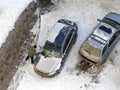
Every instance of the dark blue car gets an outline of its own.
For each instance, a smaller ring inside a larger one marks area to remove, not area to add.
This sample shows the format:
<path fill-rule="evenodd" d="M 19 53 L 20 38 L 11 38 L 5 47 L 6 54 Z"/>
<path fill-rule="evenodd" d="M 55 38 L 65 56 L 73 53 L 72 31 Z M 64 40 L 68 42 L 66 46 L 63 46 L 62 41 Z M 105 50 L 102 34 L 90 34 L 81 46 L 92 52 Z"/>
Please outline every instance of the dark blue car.
<path fill-rule="evenodd" d="M 56 33 L 57 35 L 49 37 L 49 38 L 44 45 L 41 50 L 40 54 L 39 55 L 40 57 L 41 58 L 36 60 L 36 64 L 34 65 L 34 69 L 36 72 L 37 73 L 42 76 L 47 77 L 52 77 L 58 74 L 60 71 L 65 61 L 65 59 L 69 52 L 72 46 L 75 42 L 77 38 L 77 31 L 78 29 L 77 24 L 71 21 L 63 19 L 59 19 L 61 20 L 58 20 L 55 26 L 54 26 L 52 31 Z"/>

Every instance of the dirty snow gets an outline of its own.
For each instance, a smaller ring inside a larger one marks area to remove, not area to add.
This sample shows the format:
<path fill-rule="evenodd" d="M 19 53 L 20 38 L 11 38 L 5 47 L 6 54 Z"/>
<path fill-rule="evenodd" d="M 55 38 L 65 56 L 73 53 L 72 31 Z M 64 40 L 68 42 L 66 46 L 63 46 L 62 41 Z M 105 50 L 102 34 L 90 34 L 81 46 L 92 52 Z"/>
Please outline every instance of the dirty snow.
<path fill-rule="evenodd" d="M 80 46 L 87 36 L 92 32 L 94 28 L 98 23 L 97 19 L 103 19 L 101 18 L 107 14 L 107 13 L 112 11 L 120 14 L 120 7 L 119 5 L 120 1 L 118 0 L 86 0 L 88 1 L 82 0 L 64 0 L 63 2 L 58 9 L 51 12 L 41 17 L 41 30 L 40 32 L 38 45 L 43 46 L 45 42 L 48 38 L 51 32 L 53 36 L 57 33 L 52 32 L 52 27 L 54 26 L 56 21 L 62 18 L 68 19 L 73 21 L 77 23 L 79 29 L 78 32 L 78 37 L 77 41 L 74 46 L 73 46 L 64 66 L 60 74 L 53 78 L 43 78 L 35 73 L 33 69 L 31 63 L 30 65 L 28 61 L 25 66 L 20 65 L 20 67 L 16 73 L 10 85 L 8 90 L 119 90 L 120 86 L 120 61 L 119 63 L 120 55 L 120 49 L 119 44 L 120 46 L 120 40 L 108 58 L 108 60 L 105 64 L 103 70 L 98 76 L 96 79 L 98 79 L 97 83 L 93 81 L 92 74 L 87 73 L 83 73 L 75 69 L 76 64 L 81 60 L 78 53 Z M 80 72 L 78 76 L 77 73 Z"/>
<path fill-rule="evenodd" d="M 14 29 L 14 25 L 19 16 L 22 12 L 28 5 L 32 0 L 0 0 L 1 4 L 0 2 L 0 48 L 1 46 L 4 42 L 5 42 L 6 38 L 8 35 L 10 31 Z"/>

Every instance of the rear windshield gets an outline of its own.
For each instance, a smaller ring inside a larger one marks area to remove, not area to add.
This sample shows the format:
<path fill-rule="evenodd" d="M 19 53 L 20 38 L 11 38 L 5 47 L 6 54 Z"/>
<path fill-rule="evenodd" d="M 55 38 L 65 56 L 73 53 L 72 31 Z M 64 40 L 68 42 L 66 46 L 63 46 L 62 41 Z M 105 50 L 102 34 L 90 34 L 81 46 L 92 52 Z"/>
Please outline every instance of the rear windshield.
<path fill-rule="evenodd" d="M 88 54 L 98 57 L 102 56 L 101 55 L 101 50 L 98 48 L 89 44 L 90 43 L 86 42 L 82 45 L 82 47 Z"/>
<path fill-rule="evenodd" d="M 102 26 L 99 27 L 99 29 L 109 34 L 113 33 L 112 32 L 111 28 L 108 28 L 102 25 Z"/>

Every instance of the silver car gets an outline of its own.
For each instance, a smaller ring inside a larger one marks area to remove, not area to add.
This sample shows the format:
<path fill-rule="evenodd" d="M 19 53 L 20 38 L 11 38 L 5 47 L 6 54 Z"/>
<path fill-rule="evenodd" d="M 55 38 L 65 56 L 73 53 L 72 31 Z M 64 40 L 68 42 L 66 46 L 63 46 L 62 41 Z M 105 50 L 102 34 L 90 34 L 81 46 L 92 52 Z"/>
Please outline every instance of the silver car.
<path fill-rule="evenodd" d="M 105 64 L 106 58 L 109 54 L 111 50 L 112 50 L 116 43 L 120 38 L 120 15 L 112 12 L 109 13 L 103 18 L 95 29 L 84 42 L 81 46 L 80 49 L 80 51 L 79 52 L 82 59 L 93 64 L 100 65 L 102 65 L 104 62 Z"/>
<path fill-rule="evenodd" d="M 66 60 L 66 58 L 70 51 L 77 38 L 77 33 L 78 29 L 77 24 L 71 21 L 65 19 L 61 19 L 59 20 L 58 20 L 54 27 L 52 31 L 55 32 L 56 35 L 50 35 L 48 39 L 45 43 L 41 50 L 40 49 L 40 53 L 36 56 L 39 57 L 40 55 L 40 58 L 36 58 L 34 68 L 35 72 L 44 77 L 51 77 L 55 76 L 60 73 L 61 70 Z"/>

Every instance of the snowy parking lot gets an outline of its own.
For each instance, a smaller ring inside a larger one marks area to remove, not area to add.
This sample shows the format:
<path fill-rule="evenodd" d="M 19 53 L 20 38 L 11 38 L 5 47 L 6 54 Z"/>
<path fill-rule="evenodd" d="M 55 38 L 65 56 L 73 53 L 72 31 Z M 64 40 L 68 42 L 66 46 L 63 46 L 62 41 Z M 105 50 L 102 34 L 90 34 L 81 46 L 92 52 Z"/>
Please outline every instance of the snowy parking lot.
<path fill-rule="evenodd" d="M 55 77 L 51 78 L 44 78 L 36 74 L 33 69 L 31 64 L 28 61 L 27 64 L 23 66 L 21 65 L 15 75 L 8 89 L 9 90 L 119 90 L 120 86 L 120 61 L 119 63 L 120 57 L 120 49 L 119 44 L 120 46 L 120 40 L 117 44 L 108 58 L 108 60 L 105 64 L 100 74 L 94 79 L 93 75 L 89 73 L 85 72 L 85 73 L 76 69 L 76 64 L 80 62 L 81 60 L 78 52 L 80 47 L 82 43 L 93 30 L 98 23 L 97 19 L 101 19 L 109 12 L 115 12 L 120 14 L 120 7 L 119 5 L 120 1 L 118 0 L 86 0 L 88 1 L 82 0 L 64 0 L 58 5 L 57 9 L 53 10 L 53 11 L 41 16 L 41 27 L 39 37 L 38 45 L 43 46 L 45 42 L 50 35 L 55 35 L 55 34 L 52 30 L 52 28 L 56 22 L 58 20 L 62 18 L 63 19 L 67 19 L 76 22 L 78 26 L 78 37 L 76 42 L 73 46 L 67 58 L 63 68 L 60 74 Z M 33 29 L 34 30 L 38 28 L 35 26 Z M 38 24 L 38 22 L 37 21 L 36 25 Z"/>

